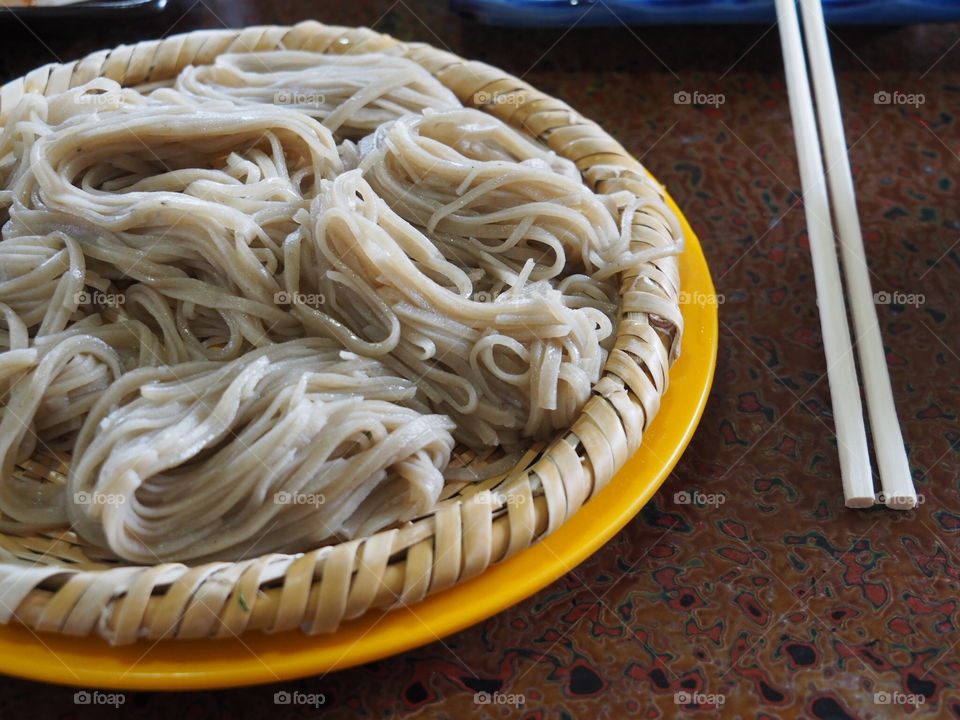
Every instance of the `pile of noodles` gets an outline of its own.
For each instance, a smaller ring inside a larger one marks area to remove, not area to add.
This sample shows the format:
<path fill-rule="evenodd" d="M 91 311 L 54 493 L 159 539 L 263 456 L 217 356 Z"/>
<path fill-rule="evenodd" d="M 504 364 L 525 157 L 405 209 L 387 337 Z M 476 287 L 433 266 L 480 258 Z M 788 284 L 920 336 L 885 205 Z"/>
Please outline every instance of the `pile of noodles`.
<path fill-rule="evenodd" d="M 237 559 L 355 537 L 428 513 L 455 472 L 447 468 L 455 446 L 509 455 L 570 425 L 588 398 L 612 344 L 617 306 L 616 273 L 629 262 L 636 197 L 595 194 L 583 184 L 574 165 L 483 112 L 464 108 L 453 94 L 415 62 L 389 54 L 327 56 L 294 50 L 220 56 L 212 66 L 186 68 L 173 82 L 130 90 L 103 78 L 53 96 L 26 93 L 0 132 L 0 529 L 15 531 L 69 526 L 106 555 L 147 564 L 163 560 Z M 67 482 L 27 479 L 18 468 L 50 455 L 68 460 Z"/>

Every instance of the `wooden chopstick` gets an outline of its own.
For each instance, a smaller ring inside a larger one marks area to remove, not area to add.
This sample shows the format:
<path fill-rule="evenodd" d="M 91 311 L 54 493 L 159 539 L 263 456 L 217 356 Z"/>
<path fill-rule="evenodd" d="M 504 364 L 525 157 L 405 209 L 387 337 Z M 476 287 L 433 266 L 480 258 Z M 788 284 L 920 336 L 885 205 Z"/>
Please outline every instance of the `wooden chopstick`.
<path fill-rule="evenodd" d="M 868 507 L 874 504 L 875 498 L 853 350 L 846 318 L 846 310 L 827 196 L 826 183 L 797 13 L 794 0 L 775 0 L 801 180 L 827 370 L 829 386 L 838 442 L 838 449 L 845 503 L 849 507 Z"/>
<path fill-rule="evenodd" d="M 832 65 L 822 7 L 819 0 L 800 0 L 808 59 L 813 80 L 820 131 L 825 151 L 828 181 L 841 248 L 847 295 L 851 307 L 872 438 L 882 486 L 882 501 L 890 508 L 909 509 L 918 503 L 894 401 L 864 248 L 834 72 Z"/>

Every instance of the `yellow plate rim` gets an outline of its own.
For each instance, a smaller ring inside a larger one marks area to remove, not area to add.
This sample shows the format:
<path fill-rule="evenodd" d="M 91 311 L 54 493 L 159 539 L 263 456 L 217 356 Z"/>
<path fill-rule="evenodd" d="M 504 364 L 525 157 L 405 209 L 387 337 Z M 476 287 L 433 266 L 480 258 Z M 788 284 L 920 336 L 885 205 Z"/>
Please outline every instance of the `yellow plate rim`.
<path fill-rule="evenodd" d="M 74 638 L 50 633 L 38 633 L 21 625 L 0 626 L 0 672 L 24 678 L 74 686 L 134 690 L 181 690 L 221 688 L 276 682 L 334 671 L 387 657 L 442 638 L 487 619 L 541 590 L 592 555 L 640 511 L 670 474 L 693 435 L 705 407 L 714 376 L 718 339 L 718 324 L 714 288 L 702 248 L 684 216 L 667 193 L 667 203 L 680 219 L 686 244 L 679 262 L 683 289 L 693 301 L 680 304 L 685 326 L 680 357 L 671 369 L 669 389 L 636 454 L 594 498 L 550 536 L 518 554 L 488 568 L 482 574 L 429 597 L 412 606 L 368 614 L 344 624 L 334 635 L 309 637 L 296 630 L 272 635 L 257 632 L 229 639 L 141 641 L 124 647 L 112 647 L 99 637 Z"/>

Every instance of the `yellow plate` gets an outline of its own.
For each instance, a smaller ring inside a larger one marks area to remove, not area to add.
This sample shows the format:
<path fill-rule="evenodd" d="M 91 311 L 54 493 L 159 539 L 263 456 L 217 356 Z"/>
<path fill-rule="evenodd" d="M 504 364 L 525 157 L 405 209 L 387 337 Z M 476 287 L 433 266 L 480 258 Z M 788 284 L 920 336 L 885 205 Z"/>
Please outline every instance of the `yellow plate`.
<path fill-rule="evenodd" d="M 171 640 L 112 647 L 100 638 L 71 638 L 55 634 L 37 633 L 20 625 L 0 626 L 0 672 L 26 678 L 78 686 L 129 689 L 201 689 L 274 682 L 327 672 L 383 658 L 431 642 L 479 622 L 523 600 L 574 568 L 611 538 L 645 505 L 669 474 L 693 435 L 702 413 L 713 378 L 718 338 L 717 308 L 711 278 L 699 242 L 672 200 L 667 201 L 679 216 L 685 233 L 686 248 L 680 262 L 683 290 L 692 301 L 681 304 L 685 325 L 681 355 L 670 372 L 670 387 L 638 451 L 602 491 L 551 536 L 469 580 L 430 597 L 411 607 L 369 614 L 345 624 L 337 633 L 327 636 L 306 636 L 297 631 L 271 635 L 253 632 L 232 640 Z"/>

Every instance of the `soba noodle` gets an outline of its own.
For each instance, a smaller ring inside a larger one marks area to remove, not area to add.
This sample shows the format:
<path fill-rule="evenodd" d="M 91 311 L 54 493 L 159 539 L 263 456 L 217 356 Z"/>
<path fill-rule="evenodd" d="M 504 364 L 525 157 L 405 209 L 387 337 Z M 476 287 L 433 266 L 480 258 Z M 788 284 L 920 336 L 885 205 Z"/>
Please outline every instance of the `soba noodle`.
<path fill-rule="evenodd" d="M 587 398 L 606 357 L 600 342 L 612 334 L 611 319 L 593 307 L 571 308 L 565 304 L 562 292 L 545 281 L 527 280 L 534 262 L 529 258 L 526 269 L 508 279 L 511 286 L 488 301 L 476 299 L 468 274 L 452 263 L 415 228 L 393 212 L 362 178 L 359 170 L 351 170 L 324 184 L 309 213 L 301 212 L 302 233 L 290 235 L 284 247 L 285 284 L 292 293 L 322 296 L 326 301 L 319 309 L 301 303 L 291 309 L 310 332 L 333 335 L 352 351 L 385 358 L 384 362 L 399 374 L 416 382 L 434 408 L 457 421 L 456 438 L 470 446 L 497 445 L 513 448 L 524 438 L 544 438 L 557 428 L 568 426 Z"/>
<path fill-rule="evenodd" d="M 613 277 L 629 258 L 639 200 L 625 194 L 596 195 L 583 184 L 574 165 L 487 114 L 463 108 L 455 96 L 418 64 L 392 54 L 327 55 L 282 51 L 220 56 L 211 66 L 186 68 L 175 80 L 134 89 L 101 78 L 55 95 L 25 94 L 0 131 L 0 524 L 5 532 L 67 526 L 106 554 L 130 561 L 238 559 L 272 551 L 297 552 L 330 541 L 362 536 L 429 511 L 437 503 L 455 442 L 488 456 L 495 450 L 513 453 L 570 425 L 587 400 L 611 347 L 618 296 Z M 26 479 L 17 467 L 61 457 L 69 466 L 66 481 Z"/>
<path fill-rule="evenodd" d="M 451 420 L 399 405 L 414 398 L 415 385 L 386 375 L 378 362 L 350 355 L 325 339 L 309 339 L 267 346 L 228 363 L 201 361 L 131 371 L 109 387 L 90 411 L 75 443 L 75 457 L 67 483 L 69 515 L 77 532 L 131 560 L 146 562 L 257 554 L 270 550 L 303 549 L 331 537 L 354 537 L 431 509 L 443 486 L 442 473 L 453 447 Z"/>

